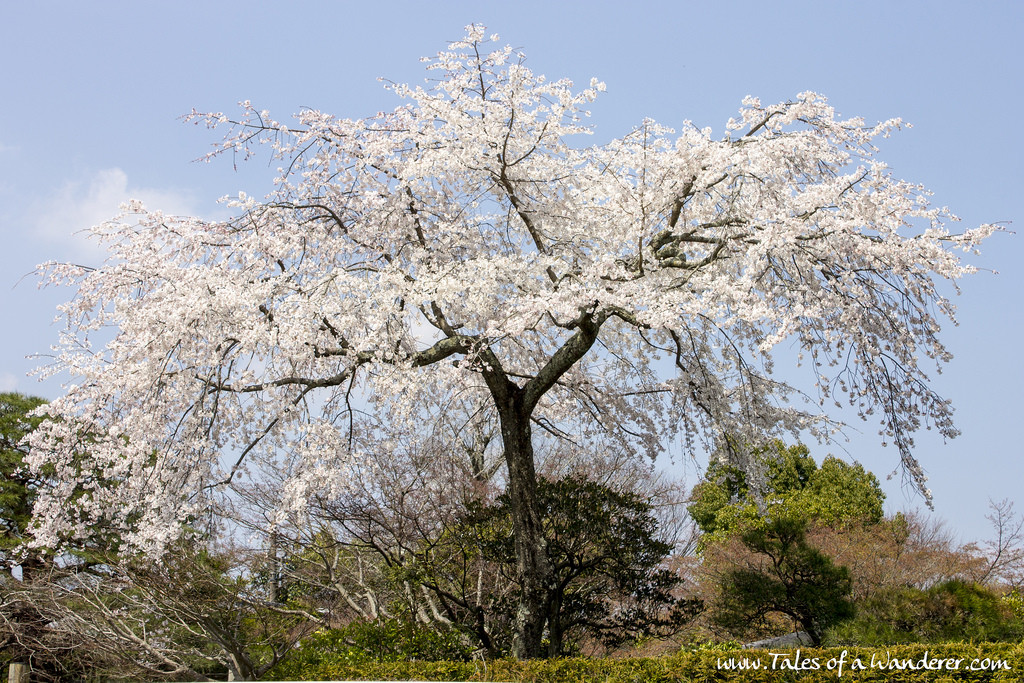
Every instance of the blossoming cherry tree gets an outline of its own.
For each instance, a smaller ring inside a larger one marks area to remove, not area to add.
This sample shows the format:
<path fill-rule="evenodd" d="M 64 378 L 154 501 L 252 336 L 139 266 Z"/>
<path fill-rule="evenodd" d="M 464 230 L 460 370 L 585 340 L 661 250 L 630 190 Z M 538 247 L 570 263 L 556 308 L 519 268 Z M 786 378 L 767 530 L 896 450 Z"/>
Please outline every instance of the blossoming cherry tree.
<path fill-rule="evenodd" d="M 930 388 L 926 371 L 950 358 L 938 337 L 940 320 L 954 314 L 936 284 L 973 272 L 954 252 L 973 249 L 994 226 L 952 234 L 944 226 L 953 216 L 929 206 L 923 188 L 894 178 L 876 158 L 873 142 L 901 126 L 896 119 L 873 125 L 838 117 L 823 97 L 810 92 L 770 107 L 751 97 L 718 137 L 687 122 L 677 132 L 648 120 L 608 144 L 584 146 L 586 108 L 604 87 L 595 80 L 585 90 L 532 73 L 522 56 L 471 26 L 467 37 L 428 61 L 429 87 L 389 86 L 404 103 L 368 119 L 343 119 L 306 109 L 291 127 L 246 103 L 240 118 L 193 113 L 192 120 L 229 129 L 218 153 L 247 158 L 264 147 L 282 166 L 273 191 L 264 200 L 241 195 L 232 202 L 237 217 L 224 221 L 168 216 L 131 203 L 121 216 L 93 230 L 111 255 L 98 269 L 50 263 L 47 277 L 76 287 L 54 371 L 70 371 L 76 382 L 46 409 L 51 418 L 32 435 L 31 467 L 53 473 L 36 506 L 36 544 L 54 546 L 101 532 L 118 535 L 124 548 L 158 554 L 189 525 L 230 499 L 232 487 L 268 468 L 288 467 L 279 522 L 298 512 L 309 497 L 336 495 L 362 451 L 392 447 L 455 396 L 476 407 L 466 417 L 495 423 L 507 469 L 520 589 L 515 653 L 522 658 L 541 655 L 550 570 L 536 497 L 535 448 L 542 440 L 656 456 L 670 441 L 692 449 L 722 447 L 740 464 L 746 451 L 783 434 L 809 433 L 827 439 L 836 427 L 825 409 L 846 400 L 896 446 L 903 465 L 926 494 L 911 435 L 925 423 L 952 438 L 951 405 Z M 802 391 L 773 373 L 772 350 L 783 341 L 797 344 L 811 378 Z M 94 349 L 91 340 L 109 329 L 110 343 Z"/>

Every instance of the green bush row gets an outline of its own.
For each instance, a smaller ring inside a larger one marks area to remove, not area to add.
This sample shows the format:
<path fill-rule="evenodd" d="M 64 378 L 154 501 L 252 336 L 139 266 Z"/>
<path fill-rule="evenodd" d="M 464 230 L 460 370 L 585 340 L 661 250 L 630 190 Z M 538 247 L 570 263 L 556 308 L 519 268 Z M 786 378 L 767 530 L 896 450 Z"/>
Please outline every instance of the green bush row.
<path fill-rule="evenodd" d="M 341 657 L 324 656 L 317 661 L 307 657 L 278 667 L 267 680 L 408 680 L 431 681 L 519 681 L 536 683 L 769 683 L 835 681 L 895 681 L 903 683 L 946 681 L 964 683 L 1024 680 L 1024 644 L 992 643 L 977 644 L 948 643 L 935 645 L 914 644 L 879 648 L 838 648 L 755 650 L 711 650 L 687 651 L 655 658 L 599 659 L 572 658 L 526 661 L 503 660 L 468 662 L 350 662 Z M 1000 661 L 1005 665 L 997 670 L 978 667 Z"/>
<path fill-rule="evenodd" d="M 365 662 L 441 661 L 445 660 L 466 661 L 472 658 L 473 650 L 455 630 L 427 629 L 401 620 L 388 620 L 380 622 L 355 621 L 341 628 L 320 630 L 302 640 L 300 647 L 290 656 L 288 666 L 302 670 L 318 666 L 321 661 L 358 665 Z"/>

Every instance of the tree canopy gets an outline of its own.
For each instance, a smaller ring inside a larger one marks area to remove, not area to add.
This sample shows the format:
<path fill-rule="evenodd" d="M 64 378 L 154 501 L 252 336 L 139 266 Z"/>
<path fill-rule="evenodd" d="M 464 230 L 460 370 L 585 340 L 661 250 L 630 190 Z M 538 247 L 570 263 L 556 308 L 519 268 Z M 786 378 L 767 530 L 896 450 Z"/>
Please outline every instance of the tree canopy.
<path fill-rule="evenodd" d="M 691 516 L 705 534 L 712 538 L 721 538 L 751 525 L 764 524 L 768 518 L 786 517 L 827 526 L 839 526 L 849 523 L 879 523 L 882 519 L 885 496 L 875 475 L 858 463 L 850 464 L 831 456 L 825 458 L 819 467 L 806 446 L 801 444 L 789 447 L 778 441 L 754 454 L 755 463 L 763 472 L 763 487 L 757 488 L 748 483 L 748 476 L 743 470 L 713 459 L 705 474 L 705 479 L 694 488 L 688 508 Z"/>
<path fill-rule="evenodd" d="M 584 633 L 612 647 L 637 637 L 668 635 L 682 627 L 702 609 L 701 601 L 684 599 L 674 594 L 684 581 L 664 565 L 673 548 L 661 539 L 651 505 L 634 492 L 622 491 L 575 475 L 552 481 L 542 478 L 537 483 L 546 543 L 554 578 L 546 599 L 548 618 L 548 656 L 564 655 L 566 645 L 577 644 Z M 511 534 L 511 500 L 504 494 L 491 505 L 474 505 L 467 516 L 467 538 L 477 545 L 483 558 L 499 564 L 510 579 L 515 580 L 515 551 Z"/>
<path fill-rule="evenodd" d="M 241 193 L 229 203 L 237 216 L 222 222 L 166 215 L 135 203 L 93 232 L 109 248 L 109 260 L 95 268 L 50 263 L 46 279 L 77 288 L 65 309 L 68 327 L 52 369 L 73 375 L 71 390 L 47 408 L 54 418 L 34 432 L 30 465 L 57 473 L 37 501 L 37 543 L 50 546 L 103 528 L 119 533 L 126 547 L 159 555 L 185 527 L 230 499 L 232 487 L 271 468 L 288 472 L 277 520 L 300 513 L 309 497 L 343 490 L 350 464 L 367 451 L 395 449 L 457 400 L 471 406 L 466 420 L 496 424 L 505 461 L 523 598 L 517 613 L 520 656 L 541 652 L 543 589 L 552 573 L 543 543 L 532 449 L 539 439 L 654 456 L 674 442 L 693 450 L 731 444 L 759 445 L 801 431 L 827 439 L 837 426 L 825 410 L 833 401 L 847 401 L 897 447 L 902 464 L 927 496 L 920 467 L 912 452 L 914 431 L 926 425 L 955 437 L 951 405 L 931 389 L 927 372 L 950 358 L 937 335 L 953 309 L 936 284 L 972 273 L 955 252 L 974 249 L 994 226 L 951 234 L 946 211 L 930 207 L 923 187 L 895 178 L 875 156 L 875 142 L 901 127 L 897 118 L 875 124 L 838 116 L 823 96 L 809 92 L 773 105 L 749 96 L 719 134 L 684 121 L 678 132 L 648 119 L 609 143 L 584 146 L 586 108 L 604 88 L 595 78 L 585 89 L 535 74 L 512 47 L 495 47 L 480 26 L 470 26 L 465 38 L 427 61 L 428 86 L 388 85 L 403 102 L 394 111 L 358 120 L 303 109 L 291 125 L 246 102 L 240 116 L 193 113 L 190 120 L 229 131 L 212 156 L 251 157 L 263 149 L 281 165 L 274 190 L 262 200 Z M 784 340 L 795 340 L 811 373 L 803 390 L 773 374 L 772 349 Z M 107 329 L 113 338 L 100 349 L 93 340 Z"/>
<path fill-rule="evenodd" d="M 806 521 L 790 518 L 775 518 L 760 527 L 750 528 L 742 533 L 742 542 L 755 556 L 749 566 L 731 568 L 725 575 L 713 613 L 714 622 L 730 630 L 743 631 L 773 613 L 779 613 L 791 617 L 811 638 L 814 645 L 819 645 L 824 632 L 828 627 L 854 616 L 854 604 L 849 598 L 852 587 L 849 570 L 836 566 L 827 556 L 809 544 L 806 539 Z"/>

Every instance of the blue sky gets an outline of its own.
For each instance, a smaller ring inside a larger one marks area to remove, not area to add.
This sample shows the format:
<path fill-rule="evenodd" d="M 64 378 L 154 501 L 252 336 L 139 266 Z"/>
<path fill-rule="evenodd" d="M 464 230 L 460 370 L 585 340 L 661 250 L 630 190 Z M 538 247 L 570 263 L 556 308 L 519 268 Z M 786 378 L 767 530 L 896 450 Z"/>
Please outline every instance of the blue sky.
<path fill-rule="evenodd" d="M 192 109 L 229 112 L 246 98 L 282 118 L 305 106 L 357 118 L 397 106 L 376 78 L 418 83 L 426 76 L 418 57 L 434 54 L 476 21 L 526 53 L 532 70 L 586 84 L 593 75 L 606 82 L 609 90 L 592 107 L 597 143 L 622 135 L 645 116 L 671 126 L 688 119 L 719 132 L 747 94 L 778 102 L 806 89 L 824 93 L 842 114 L 876 120 L 899 116 L 914 125 L 883 144 L 880 155 L 900 177 L 923 183 L 969 227 L 984 222 L 1022 222 L 1023 172 L 1019 114 L 1024 108 L 1024 61 L 1017 45 L 1024 25 L 1024 2 L 640 2 L 323 2 L 54 2 L 6 3 L 0 16 L 0 239 L 0 309 L 7 333 L 0 335 L 0 389 L 54 397 L 61 392 L 60 381 L 38 382 L 25 374 L 40 362 L 25 357 L 48 349 L 58 336 L 54 307 L 73 293 L 36 288 L 35 265 L 52 258 L 94 265 L 102 256 L 77 233 L 115 214 L 119 202 L 134 196 L 168 212 L 220 216 L 216 198 L 242 190 L 255 195 L 265 190 L 273 171 L 262 159 L 234 169 L 228 158 L 212 164 L 194 163 L 220 136 L 178 120 Z M 967 540 L 987 535 L 987 499 L 1011 498 L 1024 508 L 1024 443 L 1018 430 L 1024 405 L 1024 359 L 1018 348 L 1024 326 L 1019 299 L 1024 287 L 1024 237 L 998 233 L 971 262 L 987 270 L 967 280 L 958 301 L 960 326 L 943 330 L 955 360 L 934 383 L 956 406 L 962 437 L 947 444 L 925 432 L 918 440 L 917 454 L 930 476 L 937 513 Z M 855 457 L 883 478 L 896 466 L 897 453 L 881 448 L 870 424 L 841 448 L 812 447 L 812 453 Z M 919 507 L 922 501 L 901 488 L 898 475 L 885 484 L 891 509 Z M 680 465 L 691 486 L 702 465 Z"/>

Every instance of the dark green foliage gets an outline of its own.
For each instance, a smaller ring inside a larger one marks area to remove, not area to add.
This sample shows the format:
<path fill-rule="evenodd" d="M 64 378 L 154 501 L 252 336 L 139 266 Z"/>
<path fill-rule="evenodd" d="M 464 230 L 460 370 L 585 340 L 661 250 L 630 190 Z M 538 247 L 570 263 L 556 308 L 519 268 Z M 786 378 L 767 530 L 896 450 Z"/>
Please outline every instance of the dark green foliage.
<path fill-rule="evenodd" d="M 953 640 L 980 641 L 1018 641 L 1024 638 L 1024 621 L 1014 613 L 1009 604 L 984 586 L 953 579 L 925 590 L 909 587 L 899 587 L 880 591 L 860 602 L 857 618 L 832 628 L 826 640 L 831 643 L 876 646 L 904 643 L 935 643 Z"/>
<path fill-rule="evenodd" d="M 851 465 L 834 457 L 826 457 L 819 468 L 805 445 L 787 447 L 779 440 L 755 456 L 765 469 L 766 487 L 764 491 L 751 491 L 745 476 L 739 469 L 714 461 L 709 465 L 704 481 L 694 488 L 688 511 L 708 539 L 719 540 L 743 528 L 759 524 L 768 513 L 774 518 L 787 516 L 829 526 L 837 526 L 852 522 L 873 524 L 883 518 L 884 495 L 876 477 L 858 464 Z"/>
<path fill-rule="evenodd" d="M 765 525 L 752 528 L 742 534 L 742 543 L 756 556 L 751 566 L 733 568 L 726 572 L 720 587 L 720 596 L 715 605 L 712 617 L 716 624 L 730 631 L 741 632 L 772 614 L 781 614 L 792 618 L 818 644 L 825 629 L 853 616 L 854 609 L 849 597 L 852 587 L 848 569 L 834 565 L 828 557 L 808 544 L 806 537 L 806 524 L 798 520 L 783 518 L 767 521 Z"/>
<path fill-rule="evenodd" d="M 553 578 L 546 597 L 548 656 L 559 656 L 586 634 L 612 647 L 633 638 L 670 634 L 692 619 L 703 606 L 697 601 L 682 599 L 673 594 L 681 585 L 680 577 L 662 566 L 673 546 L 657 538 L 658 526 L 650 505 L 635 493 L 618 491 L 580 477 L 568 477 L 557 481 L 539 480 L 537 491 Z M 514 580 L 515 551 L 511 529 L 510 500 L 503 494 L 493 505 L 472 507 L 466 525 L 484 558 L 502 566 L 506 575 Z M 495 606 L 512 614 L 516 601 L 510 600 Z"/>
<path fill-rule="evenodd" d="M 42 418 L 28 416 L 31 411 L 47 402 L 42 398 L 24 396 L 17 393 L 1 393 L 0 398 L 0 543 L 0 555 L 21 544 L 30 520 L 32 506 L 38 484 L 22 467 L 23 460 L 28 448 L 22 444 L 22 439 L 38 425 Z"/>

